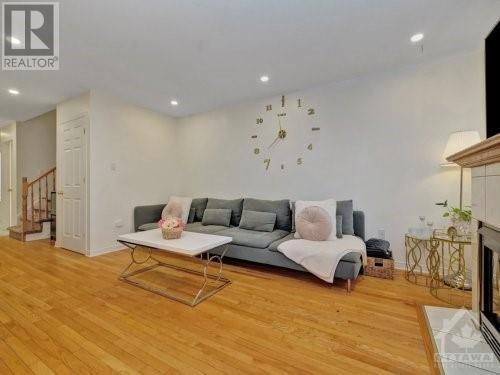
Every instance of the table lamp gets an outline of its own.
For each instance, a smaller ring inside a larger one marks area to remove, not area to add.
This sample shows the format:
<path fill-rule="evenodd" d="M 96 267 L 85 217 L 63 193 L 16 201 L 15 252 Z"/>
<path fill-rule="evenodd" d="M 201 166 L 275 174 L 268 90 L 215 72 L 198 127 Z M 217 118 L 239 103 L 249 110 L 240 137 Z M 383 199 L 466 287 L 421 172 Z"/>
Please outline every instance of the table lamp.
<path fill-rule="evenodd" d="M 480 136 L 478 131 L 459 131 L 450 134 L 443 155 L 442 161 L 440 165 L 443 167 L 454 167 L 459 166 L 452 162 L 447 161 L 446 158 L 475 144 L 481 142 Z M 460 209 L 463 209 L 462 205 L 463 199 L 462 200 L 463 190 L 463 169 L 464 168 L 460 167 Z"/>

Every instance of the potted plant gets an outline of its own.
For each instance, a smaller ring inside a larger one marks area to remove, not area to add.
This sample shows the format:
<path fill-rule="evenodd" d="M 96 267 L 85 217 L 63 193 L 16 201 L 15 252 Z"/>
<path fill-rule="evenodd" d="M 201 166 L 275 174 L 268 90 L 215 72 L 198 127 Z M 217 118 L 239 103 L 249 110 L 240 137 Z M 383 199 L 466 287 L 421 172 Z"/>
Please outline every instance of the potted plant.
<path fill-rule="evenodd" d="M 448 206 L 448 201 L 440 203 L 435 204 L 447 209 L 443 214 L 443 217 L 449 218 L 452 224 L 448 229 L 448 233 L 450 236 L 457 235 L 466 235 L 470 234 L 470 225 L 472 217 L 472 212 L 470 208 L 464 209 L 461 208 Z"/>

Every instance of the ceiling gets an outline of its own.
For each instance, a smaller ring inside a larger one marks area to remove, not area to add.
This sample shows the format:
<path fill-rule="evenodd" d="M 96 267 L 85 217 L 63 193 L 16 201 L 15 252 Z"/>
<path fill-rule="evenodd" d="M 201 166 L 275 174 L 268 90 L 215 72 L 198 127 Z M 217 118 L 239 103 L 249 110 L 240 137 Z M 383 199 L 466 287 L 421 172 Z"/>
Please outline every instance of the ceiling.
<path fill-rule="evenodd" d="M 174 116 L 183 116 L 206 111 L 250 99 L 285 93 L 329 81 L 341 80 L 379 70 L 417 63 L 425 59 L 479 48 L 484 38 L 500 17 L 500 0 L 225 0 L 60 0 L 60 71 L 0 71 L 0 124 L 9 120 L 25 120 L 53 108 L 56 103 L 91 89 L 102 90 L 128 101 Z M 424 55 L 420 54 L 408 38 L 416 32 L 424 32 Z M 8 88 L 17 88 L 22 94 L 15 97 L 6 93 Z M 270 81 L 264 85 L 258 80 L 263 73 L 269 75 Z M 169 103 L 172 98 L 178 99 L 179 105 L 173 108 Z"/>

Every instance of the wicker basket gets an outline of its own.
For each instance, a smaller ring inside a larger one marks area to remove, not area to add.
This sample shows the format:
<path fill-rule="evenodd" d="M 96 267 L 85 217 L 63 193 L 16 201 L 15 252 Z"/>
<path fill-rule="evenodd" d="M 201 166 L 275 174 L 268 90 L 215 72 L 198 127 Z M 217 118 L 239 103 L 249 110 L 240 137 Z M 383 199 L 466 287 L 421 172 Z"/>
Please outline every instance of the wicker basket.
<path fill-rule="evenodd" d="M 365 275 L 375 277 L 387 279 L 394 279 L 394 263 L 393 259 L 385 259 L 381 258 L 367 257 L 367 265 L 365 268 L 364 273 Z"/>
<path fill-rule="evenodd" d="M 161 228 L 162 234 L 162 236 L 165 240 L 178 239 L 180 238 L 183 231 L 183 228 L 177 228 L 169 229 Z"/>

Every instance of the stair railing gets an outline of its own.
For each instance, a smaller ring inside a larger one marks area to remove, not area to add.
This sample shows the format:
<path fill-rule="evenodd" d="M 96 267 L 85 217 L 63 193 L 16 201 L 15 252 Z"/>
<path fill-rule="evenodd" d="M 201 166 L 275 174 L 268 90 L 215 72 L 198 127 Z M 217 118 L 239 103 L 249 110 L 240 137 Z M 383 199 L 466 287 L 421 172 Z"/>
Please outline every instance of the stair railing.
<path fill-rule="evenodd" d="M 31 182 L 25 177 L 22 178 L 22 214 L 21 221 L 23 242 L 25 239 L 29 221 L 31 224 L 32 228 L 36 222 L 40 223 L 42 221 L 49 220 L 49 211 L 53 203 L 49 199 L 51 191 L 55 191 L 56 181 L 56 168 L 52 168 Z M 35 208 L 35 202 L 38 202 L 38 208 Z M 38 192 L 37 197 L 35 197 L 35 192 Z"/>

